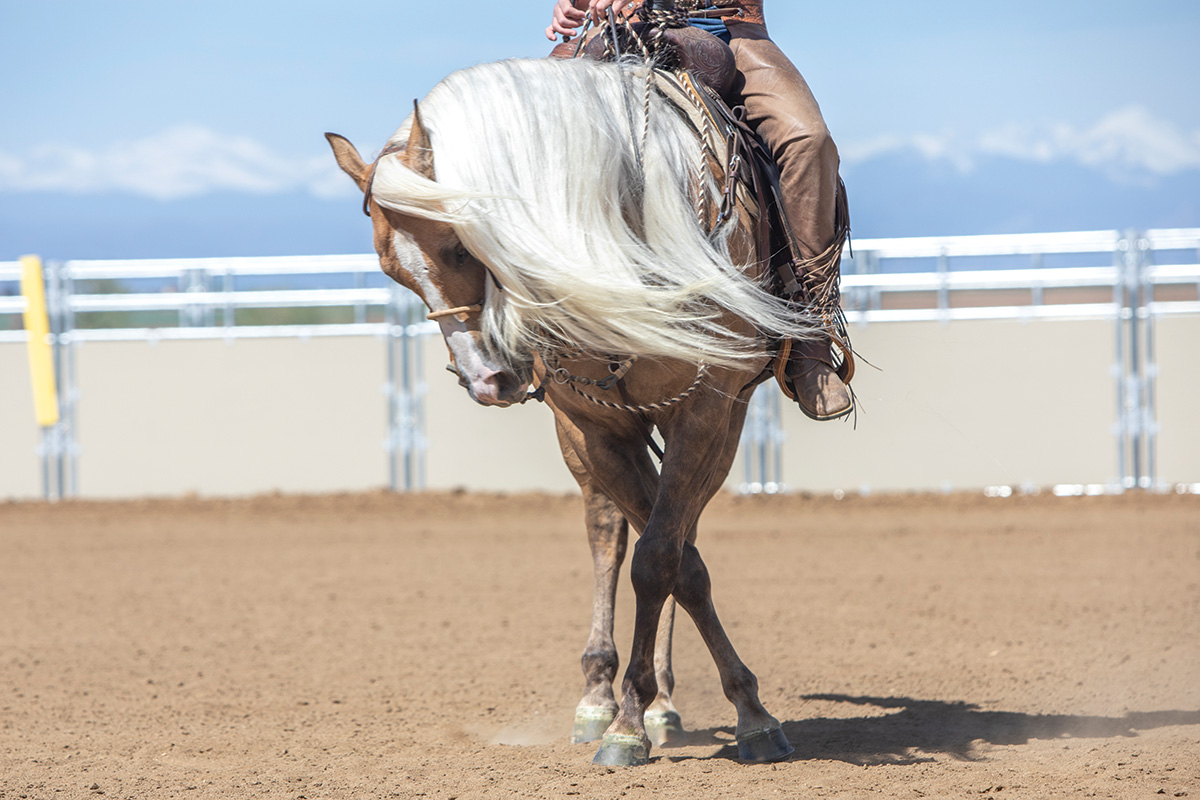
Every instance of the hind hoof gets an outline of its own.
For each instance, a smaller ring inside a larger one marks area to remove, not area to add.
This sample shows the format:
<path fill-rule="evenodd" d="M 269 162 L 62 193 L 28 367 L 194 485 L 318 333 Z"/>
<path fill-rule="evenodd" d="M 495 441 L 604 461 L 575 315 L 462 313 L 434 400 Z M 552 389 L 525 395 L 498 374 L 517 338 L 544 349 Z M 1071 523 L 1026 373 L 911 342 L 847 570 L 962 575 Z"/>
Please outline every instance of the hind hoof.
<path fill-rule="evenodd" d="M 619 734 L 607 734 L 603 737 L 601 746 L 593 760 L 593 764 L 608 766 L 618 766 L 629 767 L 648 764 L 650 747 L 648 740 L 638 736 Z"/>
<path fill-rule="evenodd" d="M 612 708 L 598 707 L 579 707 L 576 711 L 571 742 L 576 744 L 600 740 L 615 718 L 616 710 Z"/>
<path fill-rule="evenodd" d="M 683 727 L 680 715 L 673 711 L 647 711 L 644 715 L 644 724 L 647 735 L 654 746 L 664 747 L 681 746 L 686 743 L 686 733 Z"/>
<path fill-rule="evenodd" d="M 794 750 L 780 728 L 774 728 L 767 730 L 753 732 L 737 739 L 739 761 L 750 763 L 765 763 L 781 761 L 793 754 Z"/>

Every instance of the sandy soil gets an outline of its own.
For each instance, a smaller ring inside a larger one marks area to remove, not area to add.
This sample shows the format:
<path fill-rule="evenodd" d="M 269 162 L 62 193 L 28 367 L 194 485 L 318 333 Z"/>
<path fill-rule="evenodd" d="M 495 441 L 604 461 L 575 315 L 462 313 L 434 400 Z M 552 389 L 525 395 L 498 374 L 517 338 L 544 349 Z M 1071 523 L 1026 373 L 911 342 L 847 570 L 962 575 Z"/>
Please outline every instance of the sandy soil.
<path fill-rule="evenodd" d="M 590 604 L 590 571 L 578 500 L 560 496 L 382 495 L 120 503 L 0 504 L 0 798 L 535 798 L 1200 797 L 1200 497 L 984 499 L 980 497 L 718 498 L 704 519 L 700 545 L 713 574 L 718 609 L 798 753 L 786 764 L 745 767 L 734 760 L 732 711 L 690 622 L 681 617 L 677 646 L 677 700 L 691 733 L 687 747 L 656 750 L 650 766 L 623 771 L 591 766 L 593 746 L 568 744 Z M 628 647 L 631 593 L 625 583 L 618 625 L 622 650 Z"/>

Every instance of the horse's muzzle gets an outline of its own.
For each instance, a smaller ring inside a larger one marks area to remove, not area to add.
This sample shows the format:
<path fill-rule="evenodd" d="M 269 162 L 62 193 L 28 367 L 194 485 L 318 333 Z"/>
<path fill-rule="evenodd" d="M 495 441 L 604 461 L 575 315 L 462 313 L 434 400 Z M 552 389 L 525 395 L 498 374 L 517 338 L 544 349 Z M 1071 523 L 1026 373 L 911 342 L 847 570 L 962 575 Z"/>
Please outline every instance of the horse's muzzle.
<path fill-rule="evenodd" d="M 467 389 L 472 399 L 481 405 L 503 407 L 524 402 L 527 396 L 532 377 L 531 373 L 523 378 L 516 371 L 502 370 L 486 370 L 480 375 L 469 378 L 461 373 L 454 364 L 447 364 L 447 370 L 458 376 L 460 385 Z"/>
<path fill-rule="evenodd" d="M 520 379 L 515 373 L 504 371 L 497 371 L 476 378 L 468 382 L 464 381 L 471 396 L 476 402 L 486 406 L 506 407 L 522 401 L 528 392 L 529 383 Z"/>

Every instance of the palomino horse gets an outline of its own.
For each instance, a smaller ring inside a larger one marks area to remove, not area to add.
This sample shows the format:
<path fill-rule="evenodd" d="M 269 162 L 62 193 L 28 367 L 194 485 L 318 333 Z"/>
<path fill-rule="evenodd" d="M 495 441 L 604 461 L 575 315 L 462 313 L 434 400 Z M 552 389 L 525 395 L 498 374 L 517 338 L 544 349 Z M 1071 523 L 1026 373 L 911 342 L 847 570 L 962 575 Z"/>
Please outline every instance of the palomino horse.
<path fill-rule="evenodd" d="M 647 762 L 651 745 L 646 726 L 660 743 L 681 729 L 670 696 L 669 642 L 675 601 L 691 616 L 717 665 L 725 694 L 736 708 L 739 757 L 752 762 L 779 760 L 793 752 L 777 721 L 759 701 L 756 678 L 738 657 L 713 609 L 708 571 L 695 544 L 698 517 L 731 468 L 751 392 L 767 376 L 772 357 L 767 344 L 779 337 L 811 336 L 811 328 L 755 280 L 762 272 L 744 208 L 718 221 L 720 166 L 681 112 L 652 87 L 656 74 L 642 65 L 546 60 L 488 63 L 453 74 L 432 90 L 371 165 L 342 136 L 328 135 L 338 163 L 364 192 L 383 272 L 422 297 L 441 328 L 460 382 L 482 405 L 506 406 L 524 401 L 536 382 L 553 412 L 564 459 L 582 489 L 596 577 L 592 630 L 582 659 L 587 686 L 576 716 L 576 741 L 602 737 L 596 763 L 630 765 Z M 637 606 L 632 646 L 618 706 L 612 688 L 618 662 L 612 634 L 613 597 L 630 522 L 640 534 L 630 565 Z M 657 427 L 665 443 L 659 470 L 647 450 L 648 427 Z"/>

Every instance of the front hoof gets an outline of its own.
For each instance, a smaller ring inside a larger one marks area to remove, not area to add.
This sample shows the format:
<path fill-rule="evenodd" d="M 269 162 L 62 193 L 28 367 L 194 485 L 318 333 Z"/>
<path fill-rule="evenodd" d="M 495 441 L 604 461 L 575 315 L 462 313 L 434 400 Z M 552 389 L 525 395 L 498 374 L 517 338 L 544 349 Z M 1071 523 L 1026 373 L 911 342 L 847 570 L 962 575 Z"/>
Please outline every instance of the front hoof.
<path fill-rule="evenodd" d="M 780 728 L 774 728 L 767 730 L 757 731 L 737 738 L 739 760 L 748 763 L 765 763 L 781 761 L 793 754 L 794 750 Z"/>
<path fill-rule="evenodd" d="M 649 760 L 650 742 L 643 737 L 621 734 L 607 734 L 603 736 L 602 743 L 593 761 L 596 765 L 628 767 L 646 765 Z"/>
<path fill-rule="evenodd" d="M 571 742 L 575 744 L 595 741 L 600 739 L 616 717 L 616 708 L 594 707 L 578 707 L 575 716 Z"/>
<path fill-rule="evenodd" d="M 647 711 L 644 715 L 644 724 L 647 735 L 653 745 L 661 747 L 682 746 L 686 744 L 686 733 L 683 727 L 680 715 L 673 711 Z"/>

